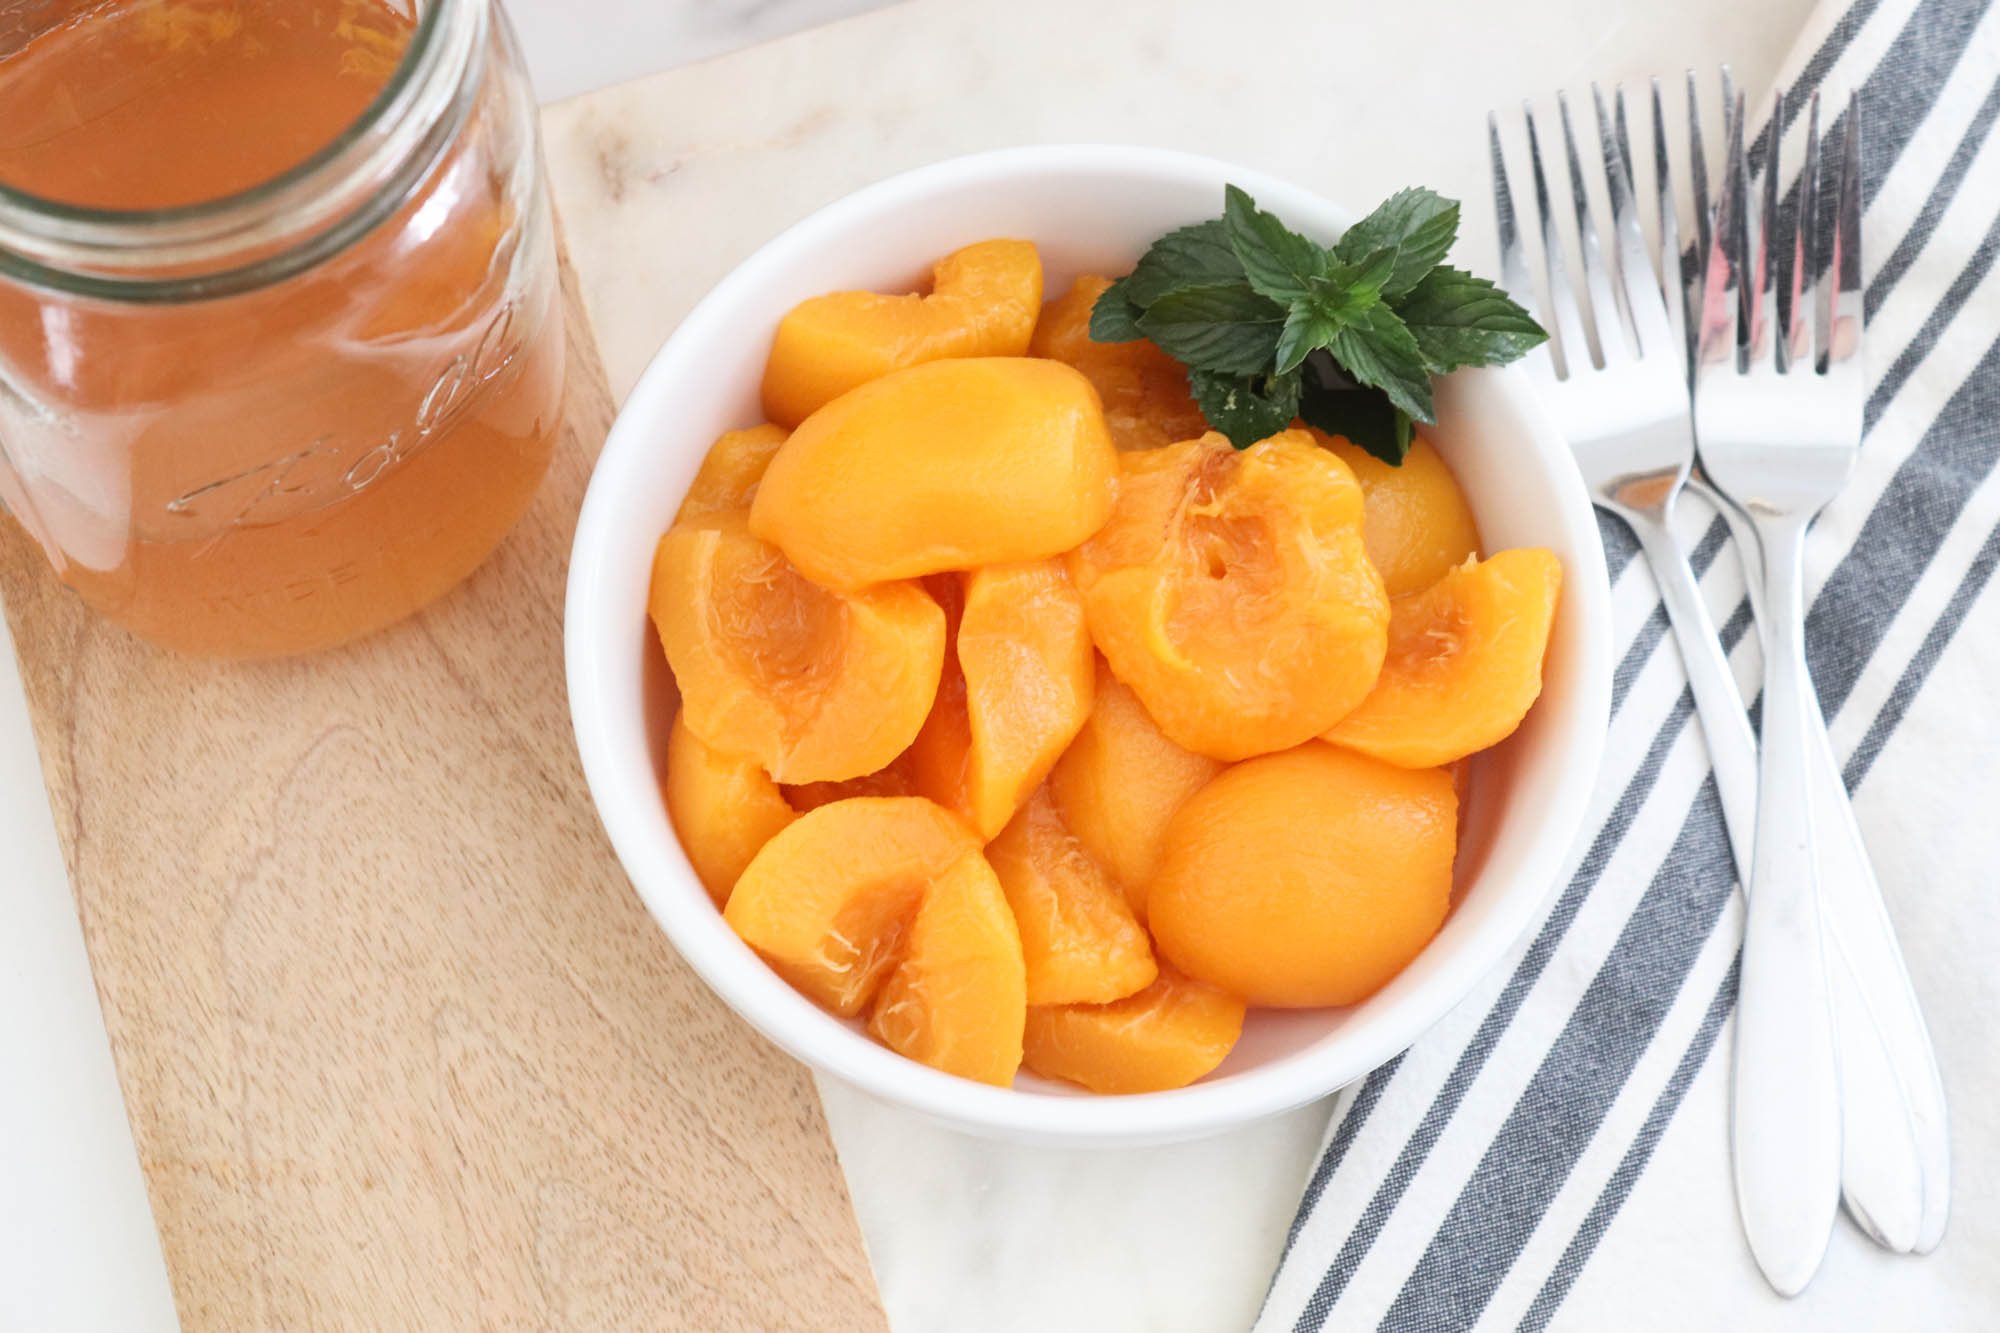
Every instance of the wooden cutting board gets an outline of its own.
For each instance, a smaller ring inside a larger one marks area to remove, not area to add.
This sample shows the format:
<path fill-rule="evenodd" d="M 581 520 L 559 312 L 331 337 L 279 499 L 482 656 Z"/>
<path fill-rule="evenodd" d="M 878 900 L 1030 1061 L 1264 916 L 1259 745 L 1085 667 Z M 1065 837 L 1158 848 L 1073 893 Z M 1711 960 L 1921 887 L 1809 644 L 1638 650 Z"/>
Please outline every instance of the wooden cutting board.
<path fill-rule="evenodd" d="M 561 659 L 562 596 L 573 519 L 614 410 L 566 265 L 570 366 L 566 428 L 548 480 L 518 529 L 468 584 L 414 620 L 344 650 L 276 664 L 225 665 L 164 655 L 96 619 L 50 575 L 38 547 L 9 519 L 0 519 L 0 590 L 17 647 L 44 770 L 186 1333 L 629 1330 L 883 1330 L 887 1324 L 809 1077 L 730 1014 L 668 946 L 630 889 L 592 810 L 570 736 Z"/>

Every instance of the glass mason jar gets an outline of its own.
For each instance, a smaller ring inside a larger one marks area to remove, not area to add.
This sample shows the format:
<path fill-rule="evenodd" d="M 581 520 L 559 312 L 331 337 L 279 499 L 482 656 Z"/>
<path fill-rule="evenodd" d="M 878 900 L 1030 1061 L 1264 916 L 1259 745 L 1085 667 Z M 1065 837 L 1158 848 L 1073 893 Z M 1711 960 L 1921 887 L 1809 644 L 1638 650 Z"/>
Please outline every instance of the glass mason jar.
<path fill-rule="evenodd" d="M 0 500 L 39 542 L 55 570 L 92 608 L 154 642 L 183 651 L 244 658 L 326 648 L 406 616 L 468 576 L 522 513 L 546 469 L 561 417 L 563 333 L 552 228 L 532 97 L 512 31 L 490 0 L 424 0 L 396 64 L 360 117 L 298 166 L 228 197 L 146 211 L 101 211 L 0 187 Z M 28 0 L 14 15 L 16 50 L 22 12 L 56 22 L 79 7 Z M 11 38 L 0 22 L 0 76 Z"/>

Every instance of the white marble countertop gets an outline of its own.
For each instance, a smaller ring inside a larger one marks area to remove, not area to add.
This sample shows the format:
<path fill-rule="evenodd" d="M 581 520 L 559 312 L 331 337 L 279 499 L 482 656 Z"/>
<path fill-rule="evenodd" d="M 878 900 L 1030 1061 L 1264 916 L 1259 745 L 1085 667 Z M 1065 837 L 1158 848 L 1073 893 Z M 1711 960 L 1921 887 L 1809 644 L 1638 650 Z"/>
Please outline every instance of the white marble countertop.
<path fill-rule="evenodd" d="M 1801 25 L 1810 0 L 1542 0 L 1532 7 L 1436 1 L 1213 4 L 1197 0 L 1070 7 L 1030 0 L 997 19 L 991 5 L 919 0 L 648 82 L 646 97 L 597 99 L 553 108 L 548 121 L 552 167 L 572 236 L 616 249 L 578 258 L 614 390 L 622 396 L 670 326 L 728 266 L 799 215 L 862 182 L 932 158 L 1000 143 L 1088 139 L 1167 143 L 1240 159 L 1347 199 L 1366 200 L 1418 180 L 1468 199 L 1466 254 L 1490 256 L 1480 117 L 1488 107 L 1553 89 L 1732 61 L 1747 88 L 1761 88 Z M 1324 1104 L 1209 1142 L 1138 1151 L 1066 1153 L 967 1140 L 835 1087 L 821 1090 L 896 1333 L 1214 1332 L 1246 1327 L 1260 1300 L 1329 1110 Z M 511 0 L 540 93 L 556 99 L 868 8 L 875 0 Z M 3 626 L 0 633 L 0 845 L 9 848 L 9 890 L 44 906 L 68 900 Z M 1342 88 L 1301 91 L 1260 79 L 1258 44 L 1308 11 L 1315 31 L 1352 33 L 1363 57 L 1331 60 Z M 106 1097 L 87 987 L 51 972 L 70 999 L 78 1097 Z M 1644 1281 L 1649 1240 L 1642 1219 L 1612 1230 L 1583 1281 Z M 1063 87 L 1007 86 L 988 77 L 1023 43 L 1061 44 L 1064 58 L 1043 61 Z M 908 114 L 913 91 L 956 80 L 978 112 L 943 122 Z M 94 1275 L 120 1271 L 121 1250 L 102 1242 L 68 1274 L 41 1272 L 42 1287 L 86 1292 Z M 1235 115 L 1186 117 L 1166 94 L 1181 79 L 1228 91 Z M 34 1325 L 42 1333 L 109 1327 L 81 1303 L 69 1324 L 54 1312 Z M 0 1078 L 45 1055 L 8 1048 L 0 1025 Z M 627 186 L 657 194 L 643 214 L 619 206 Z M 132 1265 L 158 1265 L 141 1235 L 128 1241 Z M 116 1326 L 140 1333 L 171 1328 L 133 1315 Z M 109 1155 L 131 1151 L 113 1127 L 102 1135 Z M 851 77 L 873 66 L 897 77 Z"/>

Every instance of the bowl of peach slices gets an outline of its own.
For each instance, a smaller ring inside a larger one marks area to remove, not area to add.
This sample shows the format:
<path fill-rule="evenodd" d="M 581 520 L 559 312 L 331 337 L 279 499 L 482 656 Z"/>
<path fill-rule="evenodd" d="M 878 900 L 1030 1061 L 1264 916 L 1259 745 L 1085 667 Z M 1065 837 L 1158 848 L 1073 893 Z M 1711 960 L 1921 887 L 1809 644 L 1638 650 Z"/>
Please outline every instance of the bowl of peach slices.
<path fill-rule="evenodd" d="M 1196 1136 L 1281 1111 L 1340 1088 L 1408 1047 L 1502 962 L 1546 903 L 1585 813 L 1604 739 L 1610 687 L 1609 592 L 1595 523 L 1571 459 L 1511 361 L 1542 335 L 1496 288 L 1447 264 L 1457 205 L 1414 189 L 1357 218 L 1299 188 L 1207 158 L 1131 147 L 1004 149 L 885 180 L 822 210 L 770 242 L 713 289 L 662 348 L 624 406 L 596 467 L 575 538 L 565 623 L 571 708 L 587 782 L 625 869 L 672 944 L 731 1007 L 790 1054 L 881 1098 L 966 1129 L 1043 1142 L 1124 1144 Z"/>

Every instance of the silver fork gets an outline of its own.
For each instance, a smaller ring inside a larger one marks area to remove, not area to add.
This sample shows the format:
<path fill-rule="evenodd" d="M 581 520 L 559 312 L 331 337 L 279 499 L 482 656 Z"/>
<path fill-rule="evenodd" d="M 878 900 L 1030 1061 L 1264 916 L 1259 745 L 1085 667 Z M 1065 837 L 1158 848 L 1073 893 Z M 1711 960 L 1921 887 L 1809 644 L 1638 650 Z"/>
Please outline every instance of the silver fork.
<path fill-rule="evenodd" d="M 1801 213 L 1793 226 L 1794 284 L 1789 323 L 1777 300 L 1780 97 L 1765 168 L 1761 223 L 1754 224 L 1740 95 L 1733 109 L 1714 234 L 1707 253 L 1694 382 L 1697 428 L 1709 476 L 1752 518 L 1763 555 L 1766 646 L 1759 797 L 1739 989 L 1732 1130 L 1739 1203 L 1753 1253 L 1775 1287 L 1787 1294 L 1804 1289 L 1823 1256 L 1838 1201 L 1842 1154 L 1839 1069 L 1818 882 L 1810 778 L 1816 719 L 1804 640 L 1803 551 L 1807 526 L 1848 480 L 1859 450 L 1864 397 L 1859 236 L 1859 108 L 1850 102 L 1825 283 L 1816 281 L 1810 231 L 1816 220 Z M 1817 152 L 1806 163 L 1802 200 L 1814 194 Z"/>
<path fill-rule="evenodd" d="M 1569 436 L 1593 499 L 1632 528 L 1653 571 L 1683 656 L 1712 759 L 1739 876 L 1748 881 L 1757 786 L 1757 741 L 1699 586 L 1673 529 L 1674 506 L 1695 454 L 1688 389 L 1679 237 L 1658 82 L 1653 85 L 1654 149 L 1661 221 L 1659 273 L 1647 255 L 1636 209 L 1623 94 L 1617 96 L 1616 130 L 1610 128 L 1601 91 L 1594 89 L 1618 277 L 1614 286 L 1591 214 L 1566 98 L 1560 100 L 1567 159 L 1590 306 L 1580 303 L 1567 277 L 1541 156 L 1539 132 L 1532 110 L 1525 113 L 1553 320 L 1553 349 L 1538 349 L 1525 364 L 1543 382 L 1545 401 Z M 1909 1142 L 1908 1119 L 1890 1061 L 1871 1029 L 1855 1039 L 1854 1069 L 1840 1113 L 1851 1126 L 1866 1127 L 1857 1144 Z M 1878 1242 L 1894 1246 L 1868 1219 L 1905 1212 L 1918 1189 L 1912 1152 L 1891 1153 L 1881 1162 L 1858 1150 L 1853 1178 L 1843 1181 L 1850 1209 Z M 1534 294 L 1495 117 L 1488 118 L 1504 283 L 1530 309 Z M 1836 975 L 1844 996 L 1865 1012 L 1859 979 L 1845 969 Z M 1593 363 L 1585 320 L 1593 320 L 1603 350 L 1601 367 Z M 1697 194 L 1697 218 L 1705 217 L 1705 201 Z"/>
<path fill-rule="evenodd" d="M 1842 1173 L 1845 1202 L 1858 1224 L 1882 1246 L 1900 1252 L 1929 1253 L 1941 1242 L 1949 1218 L 1951 1160 L 1947 1105 L 1932 1043 L 1814 693 L 1809 692 L 1811 740 L 1808 757 L 1815 853 L 1827 946 L 1832 955 L 1837 1047 L 1844 1085 L 1878 1071 L 1878 1055 L 1886 1057 L 1909 1127 L 1908 1141 L 1886 1113 L 1871 1120 L 1855 1116 L 1856 1095 L 1844 1090 Z M 1687 485 L 1724 518 L 1743 564 L 1753 616 L 1761 633 L 1771 618 L 1762 598 L 1765 574 L 1760 541 L 1751 517 L 1729 496 L 1715 489 L 1703 472 L 1700 441 Z M 1807 142 L 1799 184 L 1798 217 L 1814 218 L 1819 198 L 1819 105 L 1816 96 L 1809 106 Z M 1695 190 L 1698 258 L 1704 262 L 1711 245 L 1714 219 L 1700 186 Z M 1794 274 L 1817 272 L 1819 256 L 1801 230 L 1794 237 Z M 1700 156 L 1696 85 L 1688 75 L 1691 146 L 1697 179 L 1705 174 Z M 1738 101 L 1727 66 L 1722 67 L 1725 136 Z M 1700 273 L 1679 295 L 1697 310 L 1702 300 Z M 1810 290 L 1800 283 L 1793 290 L 1794 310 Z M 1795 323 L 1795 330 L 1809 336 L 1812 326 Z M 1701 320 L 1688 320 L 1690 338 Z M 1850 249 L 1858 273 L 1859 248 Z"/>

